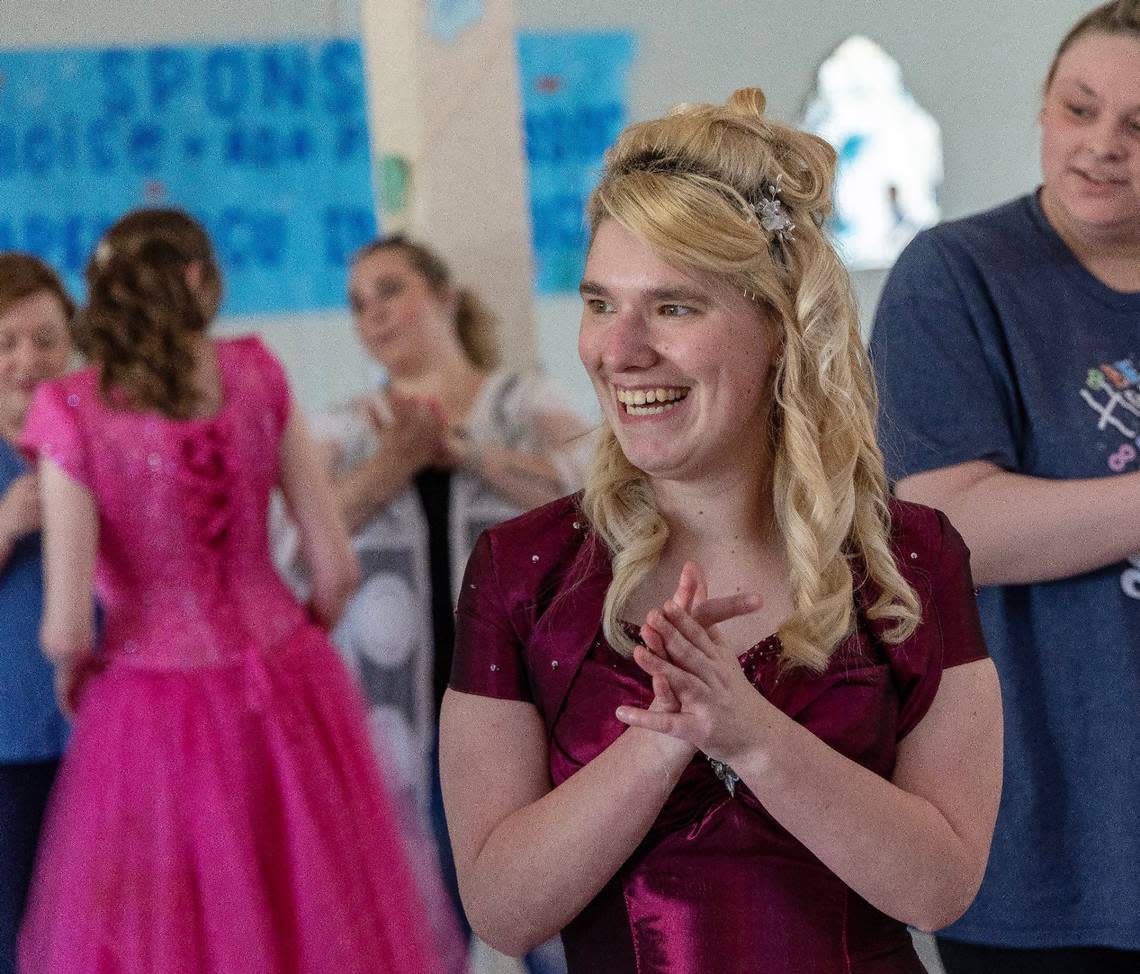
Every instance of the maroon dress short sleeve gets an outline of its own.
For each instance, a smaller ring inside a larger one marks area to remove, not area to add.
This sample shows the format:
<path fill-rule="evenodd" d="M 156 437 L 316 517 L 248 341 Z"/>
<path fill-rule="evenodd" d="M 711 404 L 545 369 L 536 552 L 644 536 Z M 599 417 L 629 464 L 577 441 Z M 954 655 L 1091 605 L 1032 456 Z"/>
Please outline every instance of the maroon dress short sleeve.
<path fill-rule="evenodd" d="M 942 512 L 928 510 L 931 531 L 922 532 L 930 537 L 926 544 L 913 542 L 919 562 L 926 561 L 931 567 L 918 578 L 910 578 L 918 590 L 922 606 L 922 621 L 914 637 L 890 649 L 891 664 L 901 697 L 897 738 L 901 739 L 922 720 L 934 700 L 944 669 L 987 658 L 988 654 L 976 605 L 976 597 L 969 564 L 969 551 L 960 535 Z M 910 552 L 903 552 L 904 558 L 910 558 Z M 913 547 L 909 541 L 903 548 Z"/>
<path fill-rule="evenodd" d="M 19 439 L 19 447 L 33 462 L 41 457 L 48 457 L 78 483 L 89 487 L 90 480 L 84 439 L 80 424 L 79 410 L 81 403 L 81 394 L 64 380 L 43 382 L 37 387 Z"/>
<path fill-rule="evenodd" d="M 456 640 L 449 687 L 461 692 L 496 698 L 533 702 L 523 658 L 523 643 L 511 622 L 512 614 L 505 602 L 496 569 L 491 538 L 485 531 L 479 538 L 467 565 L 459 595 L 456 624 Z"/>

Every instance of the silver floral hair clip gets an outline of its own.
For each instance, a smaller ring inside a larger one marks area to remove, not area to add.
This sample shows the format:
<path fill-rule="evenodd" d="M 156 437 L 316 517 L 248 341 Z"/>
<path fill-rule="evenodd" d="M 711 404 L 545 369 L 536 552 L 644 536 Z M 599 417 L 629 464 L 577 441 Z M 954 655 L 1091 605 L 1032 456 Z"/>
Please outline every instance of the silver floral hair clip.
<path fill-rule="evenodd" d="M 101 267 L 106 265 L 110 260 L 112 256 L 112 247 L 107 239 L 103 238 L 99 242 L 94 252 L 94 262 Z"/>
<path fill-rule="evenodd" d="M 774 182 L 768 183 L 762 191 L 760 200 L 752 207 L 763 229 L 772 234 L 782 245 L 796 240 L 793 233 L 795 226 L 779 197 L 782 174 L 778 174 Z"/>

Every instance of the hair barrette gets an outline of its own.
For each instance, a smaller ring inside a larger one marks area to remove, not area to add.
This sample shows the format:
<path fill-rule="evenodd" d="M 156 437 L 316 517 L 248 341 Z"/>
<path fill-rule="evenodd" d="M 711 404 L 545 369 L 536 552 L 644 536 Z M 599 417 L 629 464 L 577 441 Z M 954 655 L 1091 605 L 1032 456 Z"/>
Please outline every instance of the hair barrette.
<path fill-rule="evenodd" d="M 779 196 L 782 174 L 778 174 L 774 182 L 765 184 L 759 201 L 752 206 L 756 216 L 764 230 L 772 234 L 782 245 L 796 240 L 793 233 L 795 226 Z"/>

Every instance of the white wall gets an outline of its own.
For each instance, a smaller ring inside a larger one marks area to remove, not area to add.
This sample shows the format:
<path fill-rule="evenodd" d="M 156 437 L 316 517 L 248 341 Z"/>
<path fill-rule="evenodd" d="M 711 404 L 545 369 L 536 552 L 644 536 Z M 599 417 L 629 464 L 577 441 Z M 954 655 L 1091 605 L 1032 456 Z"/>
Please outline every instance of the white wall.
<path fill-rule="evenodd" d="M 979 0 L 931 3 L 920 0 L 641 0 L 515 0 L 518 26 L 528 30 L 602 28 L 632 29 L 638 35 L 640 50 L 631 79 L 630 103 L 632 119 L 651 118 L 678 101 L 723 100 L 735 87 L 758 84 L 765 89 L 773 115 L 797 120 L 811 92 L 819 63 L 846 37 L 857 32 L 869 35 L 899 61 L 912 93 L 942 124 L 946 169 L 942 200 L 947 217 L 960 216 L 1030 190 L 1038 179 L 1036 113 L 1040 87 L 1051 54 L 1065 29 L 1094 4 L 1077 0 L 1004 0 L 998 5 Z M 359 0 L 194 0 L 6 0 L 3 45 L 15 47 L 124 44 L 274 38 L 357 33 Z M 224 322 L 223 330 L 259 329 L 285 359 L 302 404 L 313 410 L 363 386 L 373 374 L 361 357 L 345 313 L 261 319 Z M 538 343 L 541 359 L 583 409 L 592 411 L 592 397 L 575 355 L 578 301 L 571 296 L 537 301 Z M 865 317 L 871 313 L 884 275 L 862 272 L 855 278 Z"/>
<path fill-rule="evenodd" d="M 997 4 L 974 0 L 931 3 L 921 0 L 703 0 L 573 0 L 515 0 L 519 26 L 526 30 L 632 28 L 639 34 L 639 52 L 630 81 L 631 120 L 652 118 L 681 101 L 723 101 L 736 87 L 762 86 L 772 116 L 797 122 L 813 91 L 817 67 L 849 35 L 861 32 L 877 42 L 900 63 L 909 89 L 942 126 L 946 176 L 940 199 L 947 219 L 962 216 L 1031 190 L 1039 179 L 1036 115 L 1041 87 L 1052 54 L 1067 28 L 1096 4 L 1083 0 L 1002 0 Z M 537 311 L 539 349 L 548 367 L 573 390 L 575 401 L 590 404 L 593 395 L 571 356 L 578 311 L 576 300 L 540 299 Z M 865 326 L 869 321 L 886 275 L 879 271 L 853 275 Z"/>

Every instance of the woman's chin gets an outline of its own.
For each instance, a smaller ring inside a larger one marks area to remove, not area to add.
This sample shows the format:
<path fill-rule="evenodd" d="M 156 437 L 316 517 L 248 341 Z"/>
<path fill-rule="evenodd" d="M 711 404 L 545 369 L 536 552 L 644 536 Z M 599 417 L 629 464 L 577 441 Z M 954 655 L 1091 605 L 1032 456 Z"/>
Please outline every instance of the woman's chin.
<path fill-rule="evenodd" d="M 7 425 L 18 425 L 22 424 L 32 399 L 32 391 L 15 388 L 0 389 L 0 423 Z"/>
<path fill-rule="evenodd" d="M 631 464 L 651 478 L 665 480 L 674 480 L 687 479 L 686 472 L 691 468 L 692 464 L 686 462 L 686 458 L 662 451 L 657 451 L 629 449 L 625 451 L 627 458 Z"/>

